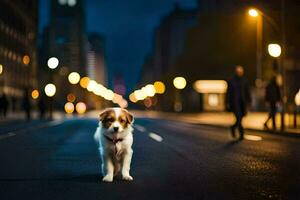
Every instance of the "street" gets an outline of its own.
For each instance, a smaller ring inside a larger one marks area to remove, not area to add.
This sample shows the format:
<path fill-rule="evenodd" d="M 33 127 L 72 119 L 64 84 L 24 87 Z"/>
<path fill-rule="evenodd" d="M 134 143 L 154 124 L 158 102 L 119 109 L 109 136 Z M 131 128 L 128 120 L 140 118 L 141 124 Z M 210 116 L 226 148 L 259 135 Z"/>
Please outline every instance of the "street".
<path fill-rule="evenodd" d="M 14 129 L 1 127 L 0 142 L 0 200 L 25 199 L 300 199 L 300 142 L 299 138 L 287 137 L 248 131 L 245 141 L 238 142 L 229 137 L 229 131 L 223 128 L 218 128 L 162 119 L 155 119 L 139 118 L 135 120 L 134 143 L 134 152 L 131 170 L 131 174 L 134 178 L 134 182 L 123 182 L 119 176 L 113 183 L 101 183 L 100 164 L 97 147 L 92 137 L 97 125 L 97 118 L 74 118 L 61 121 L 41 121 L 22 126 L 17 124 L 11 125 Z M 9 133 L 8 129 L 14 130 Z"/>

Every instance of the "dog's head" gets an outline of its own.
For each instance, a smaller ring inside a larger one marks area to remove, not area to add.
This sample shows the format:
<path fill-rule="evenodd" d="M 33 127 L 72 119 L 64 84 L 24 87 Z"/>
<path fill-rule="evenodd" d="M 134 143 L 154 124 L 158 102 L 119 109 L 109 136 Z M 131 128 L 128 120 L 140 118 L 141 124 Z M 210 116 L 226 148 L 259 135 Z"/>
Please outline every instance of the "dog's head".
<path fill-rule="evenodd" d="M 126 110 L 127 109 L 119 108 L 109 108 L 105 110 L 100 114 L 100 120 L 103 128 L 106 129 L 106 132 L 114 134 L 115 133 L 120 133 L 125 131 L 129 126 L 130 128 L 134 120 L 133 115 Z"/>

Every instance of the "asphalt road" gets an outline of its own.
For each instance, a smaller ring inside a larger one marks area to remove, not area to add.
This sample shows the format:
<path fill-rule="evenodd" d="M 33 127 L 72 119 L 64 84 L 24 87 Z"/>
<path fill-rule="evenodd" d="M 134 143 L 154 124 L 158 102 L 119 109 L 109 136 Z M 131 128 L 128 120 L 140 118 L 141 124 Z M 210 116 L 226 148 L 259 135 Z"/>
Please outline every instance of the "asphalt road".
<path fill-rule="evenodd" d="M 134 178 L 134 182 L 123 182 L 119 176 L 113 183 L 101 183 L 100 164 L 97 147 L 92 138 L 97 124 L 97 119 L 84 118 L 61 121 L 32 123 L 24 126 L 16 124 L 9 128 L 0 129 L 5 131 L 0 134 L 0 200 L 27 199 L 90 199 L 200 199 L 300 199 L 300 139 L 253 132 L 248 132 L 247 140 L 237 142 L 230 138 L 228 130 L 160 119 L 136 119 L 136 127 L 134 135 L 134 153 L 131 173 Z"/>

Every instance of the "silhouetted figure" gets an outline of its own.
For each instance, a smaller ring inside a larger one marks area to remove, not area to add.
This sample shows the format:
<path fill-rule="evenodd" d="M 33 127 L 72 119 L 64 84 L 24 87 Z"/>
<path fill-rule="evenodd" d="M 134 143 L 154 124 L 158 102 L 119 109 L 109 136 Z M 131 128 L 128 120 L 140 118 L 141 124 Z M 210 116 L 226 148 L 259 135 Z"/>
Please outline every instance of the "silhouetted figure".
<path fill-rule="evenodd" d="M 46 100 L 44 95 L 42 95 L 39 100 L 38 102 L 39 114 L 40 119 L 45 119 L 46 107 Z"/>
<path fill-rule="evenodd" d="M 31 107 L 30 98 L 28 92 L 28 90 L 25 90 L 24 93 L 22 101 L 22 107 L 25 112 L 27 121 L 29 121 L 31 118 Z"/>
<path fill-rule="evenodd" d="M 240 135 L 239 139 L 242 140 L 244 137 L 244 129 L 242 125 L 242 121 L 243 117 L 247 114 L 247 108 L 248 106 L 251 102 L 250 92 L 247 80 L 243 77 L 244 75 L 244 70 L 242 66 L 237 66 L 235 69 L 235 75 L 232 79 L 228 81 L 228 88 L 226 98 L 227 96 L 227 104 L 229 111 L 233 112 L 237 121 L 231 127 L 231 133 L 233 137 L 237 137 L 236 136 L 235 132 L 238 128 Z"/>
<path fill-rule="evenodd" d="M 16 111 L 16 107 L 17 101 L 16 97 L 13 96 L 11 99 L 12 106 L 11 109 L 12 107 L 12 112 L 15 112 Z"/>
<path fill-rule="evenodd" d="M 265 99 L 266 101 L 269 105 L 269 115 L 267 119 L 264 124 L 265 129 L 269 129 L 267 125 L 268 121 L 271 119 L 272 119 L 272 123 L 273 127 L 272 127 L 275 132 L 276 128 L 276 118 L 275 120 L 276 114 L 276 105 L 280 103 L 281 101 L 281 97 L 280 88 L 278 84 L 277 85 L 276 77 L 273 77 L 268 84 L 265 91 Z"/>
<path fill-rule="evenodd" d="M 5 93 L 4 92 L 0 98 L 0 113 L 1 117 L 7 118 L 6 117 L 9 104 L 7 97 Z"/>

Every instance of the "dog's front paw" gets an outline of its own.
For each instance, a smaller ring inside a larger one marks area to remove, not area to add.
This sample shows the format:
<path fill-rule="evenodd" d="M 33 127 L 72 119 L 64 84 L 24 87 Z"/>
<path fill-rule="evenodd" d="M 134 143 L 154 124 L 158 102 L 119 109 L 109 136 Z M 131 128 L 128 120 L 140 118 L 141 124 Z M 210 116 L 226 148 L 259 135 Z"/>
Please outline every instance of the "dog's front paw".
<path fill-rule="evenodd" d="M 124 181 L 125 180 L 128 181 L 132 181 L 133 179 L 133 177 L 129 175 L 126 175 L 122 177 Z"/>
<path fill-rule="evenodd" d="M 107 175 L 103 177 L 102 181 L 105 182 L 112 182 L 113 180 L 113 176 L 109 175 Z"/>

